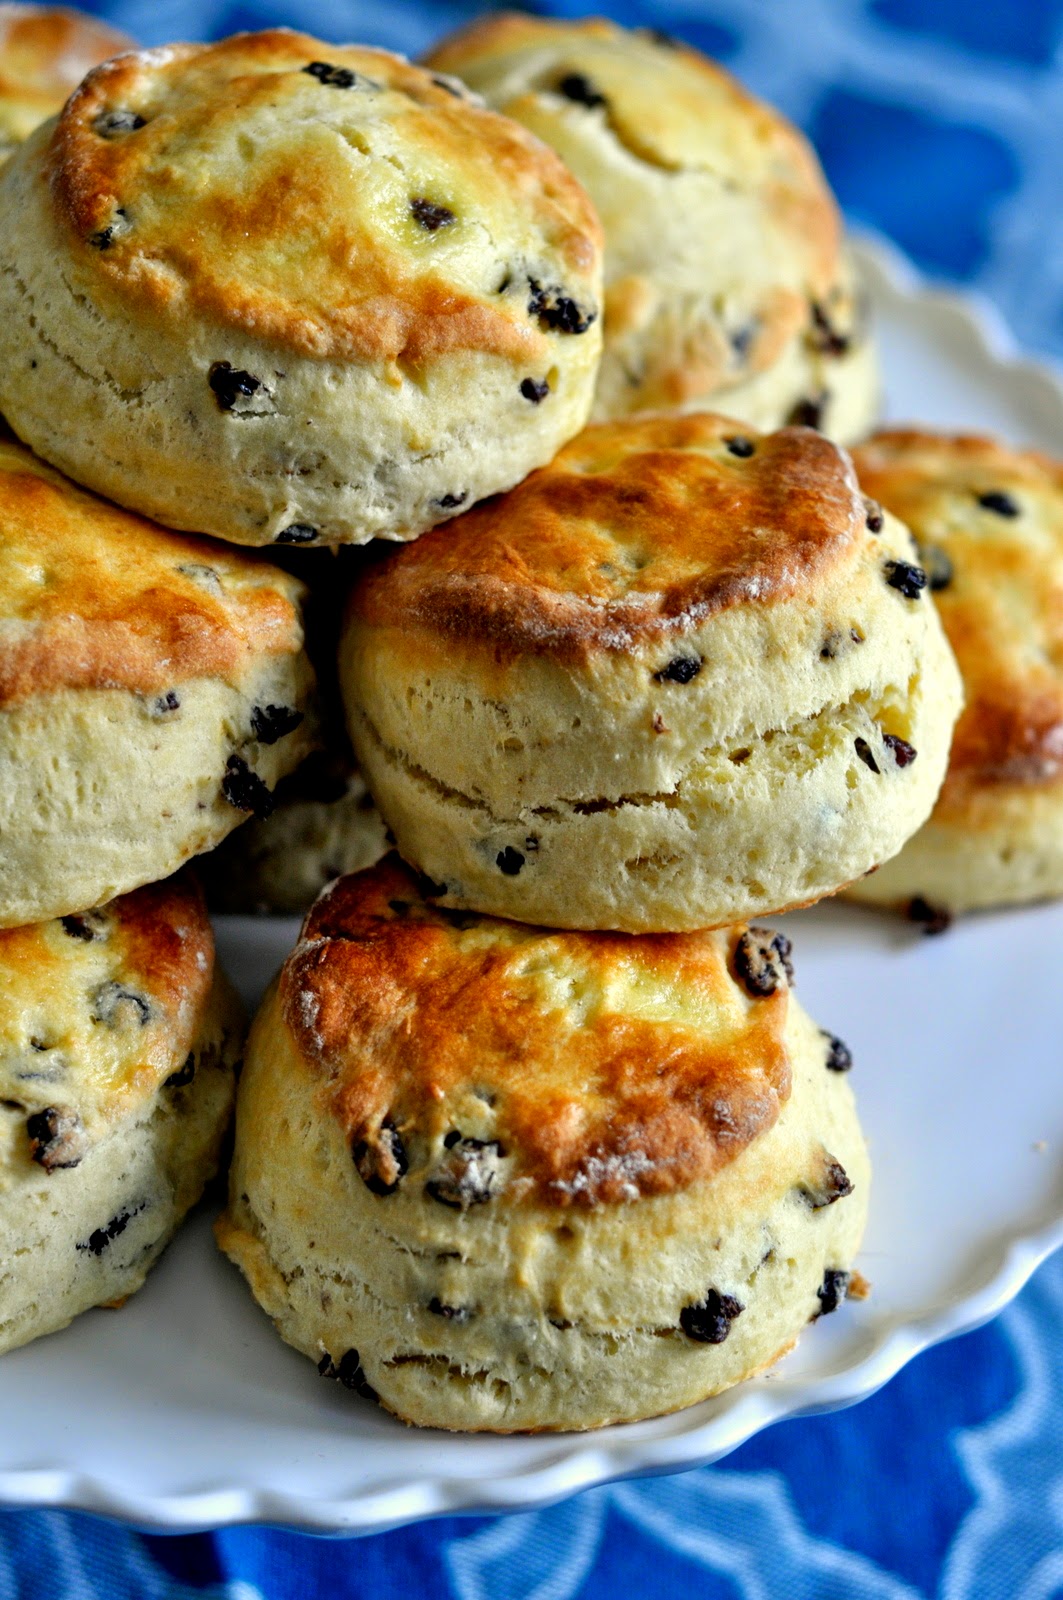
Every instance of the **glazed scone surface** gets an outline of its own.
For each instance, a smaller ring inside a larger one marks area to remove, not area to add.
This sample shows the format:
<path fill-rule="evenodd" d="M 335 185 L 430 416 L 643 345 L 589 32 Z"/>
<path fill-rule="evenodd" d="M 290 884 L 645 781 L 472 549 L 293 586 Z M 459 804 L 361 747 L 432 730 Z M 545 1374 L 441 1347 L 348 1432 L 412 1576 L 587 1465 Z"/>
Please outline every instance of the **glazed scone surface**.
<path fill-rule="evenodd" d="M 601 232 L 589 200 L 552 152 L 455 86 L 382 51 L 330 45 L 285 29 L 200 45 L 178 45 L 124 56 L 89 75 L 55 124 L 30 140 L 0 181 L 0 212 L 13 219 L 2 261 L 0 403 L 11 425 L 43 456 L 87 485 L 166 524 L 249 544 L 362 543 L 377 535 L 408 539 L 550 458 L 587 418 L 600 350 Z"/>
<path fill-rule="evenodd" d="M 13 442 L 0 441 L 0 890 L 0 926 L 15 927 L 91 907 L 176 870 L 187 858 L 214 845 L 254 810 L 268 810 L 273 786 L 311 748 L 313 675 L 302 646 L 301 583 L 289 575 L 249 556 L 170 533 L 81 491 Z"/>
<path fill-rule="evenodd" d="M 761 429 L 812 419 L 841 440 L 857 437 L 874 421 L 878 397 L 875 363 L 836 205 L 811 147 L 791 124 L 694 49 L 645 30 L 629 31 L 602 19 L 573 21 L 505 13 L 477 20 L 431 52 L 429 65 L 460 76 L 492 106 L 519 121 L 556 149 L 593 198 L 606 238 L 605 346 L 594 415 L 604 419 L 649 410 L 718 408 Z"/>
<path fill-rule="evenodd" d="M 894 854 L 928 815 L 941 782 L 959 699 L 958 677 L 905 528 L 862 498 L 845 453 L 812 430 L 792 428 L 761 437 L 725 418 L 691 414 L 593 426 L 517 489 L 372 566 L 354 589 L 340 658 L 352 740 L 367 782 L 402 854 L 433 880 L 441 902 L 554 926 L 669 931 L 721 925 L 820 898 Z"/>
<path fill-rule="evenodd" d="M 28 4 L 0 3 L 0 158 L 21 142 L 45 119 L 58 113 L 71 93 L 91 68 L 108 58 L 133 47 L 133 40 L 98 18 L 70 8 Z"/>
<path fill-rule="evenodd" d="M 112 1302 L 134 1291 L 217 1165 L 233 1094 L 234 1068 L 242 1040 L 241 1009 L 215 965 L 212 935 L 200 892 L 191 880 L 180 878 L 139 890 L 95 911 L 0 933 L 0 1352 L 60 1327 L 90 1306 Z"/>
<path fill-rule="evenodd" d="M 874 876 L 853 886 L 853 897 L 892 905 L 918 898 L 943 911 L 963 911 L 1063 894 L 1063 464 L 1037 452 L 1013 450 L 988 438 L 897 429 L 878 433 L 854 454 L 863 486 L 909 524 L 921 548 L 938 610 L 963 675 L 966 704 L 955 731 L 946 780 L 931 819 L 896 858 Z"/>
<path fill-rule="evenodd" d="M 649 938 L 563 933 L 439 910 L 425 902 L 411 873 L 392 858 L 325 891 L 254 1026 L 241 1090 L 229 1209 L 218 1235 L 285 1339 L 317 1361 L 323 1374 L 371 1391 L 407 1421 L 458 1429 L 585 1428 L 679 1408 L 752 1374 L 790 1346 L 808 1320 L 843 1297 L 867 1211 L 867 1158 L 836 1045 L 806 1018 L 789 991 L 787 942 L 760 929 Z"/>

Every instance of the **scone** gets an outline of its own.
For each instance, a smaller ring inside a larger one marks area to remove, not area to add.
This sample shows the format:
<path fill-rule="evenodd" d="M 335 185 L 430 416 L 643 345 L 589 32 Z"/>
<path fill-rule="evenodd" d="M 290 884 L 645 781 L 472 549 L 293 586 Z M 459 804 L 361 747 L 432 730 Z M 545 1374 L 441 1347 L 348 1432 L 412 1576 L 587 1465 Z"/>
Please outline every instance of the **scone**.
<path fill-rule="evenodd" d="M 1042 454 L 1012 449 L 986 438 L 897 430 L 877 434 L 854 454 L 863 487 L 909 524 L 964 681 L 966 705 L 955 731 L 946 780 L 930 820 L 894 859 L 850 889 L 854 899 L 909 908 L 915 919 L 939 926 L 940 915 L 1063 895 L 1063 464 Z"/>
<path fill-rule="evenodd" d="M 189 857 L 210 848 L 250 815 L 269 811 L 275 782 L 295 767 L 311 745 L 313 673 L 302 646 L 299 580 L 249 555 L 175 535 L 84 493 L 14 443 L 0 441 L 0 927 L 18 926 L 86 909 L 172 873 Z"/>
<path fill-rule="evenodd" d="M 836 204 L 811 147 L 794 127 L 699 52 L 652 31 L 629 31 L 602 19 L 571 21 L 513 14 L 487 16 L 435 47 L 429 65 L 460 76 L 496 109 L 519 121 L 556 149 L 589 193 L 602 219 L 606 243 L 605 346 L 594 415 L 612 419 L 638 411 L 716 408 L 765 430 L 795 421 L 815 424 L 841 440 L 858 437 L 874 422 L 879 401 L 876 363 Z"/>
<path fill-rule="evenodd" d="M 762 1369 L 792 1345 L 807 1322 L 844 1299 L 865 1221 L 870 1168 L 844 1070 L 849 1052 L 810 1021 L 791 994 L 790 942 L 761 928 L 650 938 L 557 932 L 439 910 L 424 901 L 413 875 L 392 857 L 322 895 L 254 1026 L 241 1083 L 229 1207 L 217 1235 L 284 1339 L 317 1362 L 321 1374 L 369 1394 L 410 1423 L 464 1430 L 582 1429 L 664 1413 L 692 1404 Z"/>
<path fill-rule="evenodd" d="M 240 1006 L 215 962 L 213 940 L 201 894 L 192 879 L 182 877 L 133 892 L 93 912 L 0 932 L 0 1352 L 62 1327 L 90 1306 L 115 1303 L 134 1292 L 217 1166 L 233 1098 L 234 1070 L 244 1034 Z"/>
<path fill-rule="evenodd" d="M 519 488 L 372 566 L 354 590 L 341 652 L 341 677 L 358 761 L 402 855 L 431 878 L 439 903 L 561 927 L 670 931 L 722 926 L 827 895 L 894 854 L 929 815 L 942 780 L 960 695 L 958 675 L 905 528 L 861 496 L 847 455 L 812 429 L 787 428 L 763 437 L 721 417 L 691 414 L 594 425 Z"/>
<path fill-rule="evenodd" d="M 585 194 L 551 150 L 450 83 L 383 51 L 332 45 L 282 29 L 202 45 L 178 45 L 124 56 L 91 73 L 55 123 L 39 130 L 13 158 L 0 184 L 0 408 L 20 437 L 78 481 L 166 524 L 253 545 L 363 543 L 377 535 L 408 539 L 547 461 L 588 415 L 600 352 L 601 227 Z"/>
<path fill-rule="evenodd" d="M 102 20 L 72 8 L 8 3 L 0 4 L 0 160 L 47 118 L 59 112 L 65 101 L 92 67 L 112 56 L 134 47 L 131 39 Z"/>

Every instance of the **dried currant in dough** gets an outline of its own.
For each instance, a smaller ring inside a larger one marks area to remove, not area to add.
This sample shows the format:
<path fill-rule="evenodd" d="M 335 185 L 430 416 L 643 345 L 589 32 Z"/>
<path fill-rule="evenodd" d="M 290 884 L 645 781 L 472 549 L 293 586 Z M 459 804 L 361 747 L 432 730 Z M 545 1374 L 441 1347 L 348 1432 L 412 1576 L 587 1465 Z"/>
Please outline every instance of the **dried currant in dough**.
<path fill-rule="evenodd" d="M 767 998 L 773 995 L 784 982 L 793 983 L 793 968 L 791 959 L 792 943 L 786 936 L 760 927 L 751 927 L 741 935 L 736 944 L 733 956 L 735 975 L 752 998 Z"/>
<path fill-rule="evenodd" d="M 32 1114 L 27 1119 L 26 1128 L 30 1143 L 30 1157 L 48 1172 L 77 1167 L 87 1151 L 83 1126 L 77 1114 L 63 1107 L 50 1106 Z"/>
<path fill-rule="evenodd" d="M 463 1209 L 488 1202 L 496 1189 L 503 1150 L 498 1142 L 465 1137 L 453 1129 L 444 1140 L 445 1153 L 433 1178 L 426 1183 L 426 1191 L 434 1200 L 456 1209 Z"/>
<path fill-rule="evenodd" d="M 1000 490 L 991 490 L 978 495 L 978 504 L 983 508 L 989 510 L 1002 517 L 1009 519 L 1018 518 L 1021 508 L 1013 496 L 1006 491 Z"/>
<path fill-rule="evenodd" d="M 321 1376 L 338 1381 L 345 1387 L 365 1398 L 376 1401 L 379 1397 L 368 1381 L 361 1364 L 359 1352 L 353 1348 L 346 1351 L 337 1364 L 327 1352 L 319 1360 L 318 1371 Z"/>
<path fill-rule="evenodd" d="M 220 410 L 229 411 L 233 409 L 238 399 L 251 397 L 263 386 L 261 380 L 243 369 L 236 369 L 227 361 L 215 361 L 208 371 L 208 382 Z"/>
<path fill-rule="evenodd" d="M 448 208 L 422 197 L 416 197 L 410 201 L 410 211 L 417 223 L 427 232 L 435 232 L 454 223 L 456 219 L 455 213 Z"/>
<path fill-rule="evenodd" d="M 246 761 L 240 756 L 233 754 L 228 759 L 221 786 L 224 798 L 236 809 L 248 812 L 261 821 L 271 815 L 274 808 L 274 797 L 265 782 L 251 770 Z"/>
<path fill-rule="evenodd" d="M 916 600 L 920 598 L 923 590 L 927 587 L 927 576 L 924 570 L 913 563 L 891 559 L 884 564 L 887 583 L 909 600 Z"/>
<path fill-rule="evenodd" d="M 820 1303 L 820 1309 L 817 1315 L 825 1315 L 833 1313 L 847 1296 L 852 1276 L 850 1272 L 839 1269 L 827 1269 L 824 1274 L 823 1282 L 817 1291 L 817 1297 Z"/>
<path fill-rule="evenodd" d="M 853 1063 L 850 1049 L 840 1038 L 821 1030 L 828 1045 L 826 1064 L 827 1069 L 839 1073 L 848 1072 L 851 1068 Z"/>
<path fill-rule="evenodd" d="M 798 1186 L 798 1192 L 812 1211 L 824 1209 L 853 1192 L 853 1185 L 844 1168 L 834 1157 L 825 1154 L 820 1171 L 813 1177 Z"/>
<path fill-rule="evenodd" d="M 352 1149 L 352 1155 L 356 1169 L 369 1191 L 381 1198 L 395 1193 L 409 1168 L 408 1154 L 400 1135 L 390 1118 L 384 1118 L 375 1134 L 356 1142 Z"/>
<path fill-rule="evenodd" d="M 251 715 L 251 728 L 254 738 L 261 744 L 272 745 L 298 728 L 304 720 L 304 712 L 289 707 L 269 704 L 253 707 Z"/>
<path fill-rule="evenodd" d="M 557 91 L 564 97 L 589 109 L 605 108 L 609 105 L 606 97 L 598 90 L 584 74 L 573 72 L 564 75 L 557 83 Z"/>
<path fill-rule="evenodd" d="M 720 1293 L 714 1288 L 710 1288 L 701 1302 L 683 1308 L 680 1314 L 680 1325 L 684 1333 L 692 1340 L 700 1343 L 721 1344 L 727 1339 L 733 1322 L 745 1308 L 735 1297 Z"/>
<path fill-rule="evenodd" d="M 98 986 L 90 997 L 92 1021 L 114 1028 L 134 1020 L 142 1027 L 147 1025 L 152 1017 L 152 1007 L 147 998 L 114 980 L 107 980 Z"/>
<path fill-rule="evenodd" d="M 669 682 L 684 685 L 692 681 L 702 670 L 703 662 L 700 657 L 687 655 L 674 657 L 662 668 L 653 674 L 654 682 Z"/>

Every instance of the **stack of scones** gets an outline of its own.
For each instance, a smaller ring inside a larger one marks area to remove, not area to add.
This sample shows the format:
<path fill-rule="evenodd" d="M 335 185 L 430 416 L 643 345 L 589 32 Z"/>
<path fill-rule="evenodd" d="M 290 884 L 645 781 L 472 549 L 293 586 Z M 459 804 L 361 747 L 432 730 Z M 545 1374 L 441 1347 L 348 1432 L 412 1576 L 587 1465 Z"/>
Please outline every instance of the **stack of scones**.
<path fill-rule="evenodd" d="M 42 104 L 0 176 L 0 663 L 0 1350 L 132 1293 L 222 1159 L 241 1055 L 229 1200 L 216 1236 L 283 1337 L 338 1382 L 418 1425 L 500 1431 L 589 1428 L 683 1408 L 765 1368 L 865 1283 L 854 1265 L 867 1213 L 870 1171 L 841 1042 L 798 1004 L 791 941 L 759 920 L 845 890 L 941 926 L 951 912 L 1063 891 L 1063 470 L 1042 457 L 914 430 L 872 436 L 879 395 L 866 311 L 827 182 L 803 137 L 718 68 L 678 41 L 609 24 L 494 15 L 440 45 L 424 64 L 282 30 L 116 55 Z M 250 1031 L 217 964 L 202 889 L 184 863 L 199 855 L 214 908 L 307 914 Z M 56 13 L 38 12 L 39 80 L 50 83 Z"/>

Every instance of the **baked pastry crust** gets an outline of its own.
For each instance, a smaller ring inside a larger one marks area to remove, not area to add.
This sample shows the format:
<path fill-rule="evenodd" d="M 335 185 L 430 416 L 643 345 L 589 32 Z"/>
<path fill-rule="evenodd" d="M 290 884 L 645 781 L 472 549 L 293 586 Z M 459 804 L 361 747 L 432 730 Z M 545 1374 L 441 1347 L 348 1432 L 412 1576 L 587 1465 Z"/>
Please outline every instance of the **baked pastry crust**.
<path fill-rule="evenodd" d="M 448 533 L 368 570 L 358 583 L 354 615 L 371 627 L 411 624 L 456 643 L 470 637 L 507 661 L 529 653 L 585 662 L 595 650 L 636 649 L 658 641 L 663 647 L 680 632 L 751 600 L 766 606 L 812 594 L 831 573 L 851 561 L 867 517 L 846 460 L 831 442 L 808 429 L 788 428 L 758 439 L 730 418 L 701 414 L 655 417 L 591 427 L 501 500 L 471 510 Z"/>
<path fill-rule="evenodd" d="M 298 654 L 302 644 L 301 600 L 305 589 L 297 577 L 214 544 L 182 537 L 88 494 L 13 441 L 0 440 L 0 529 L 0 604 L 6 626 L 0 632 L 0 706 L 63 689 L 120 689 L 147 696 L 200 676 L 238 679 L 256 657 Z"/>
<path fill-rule="evenodd" d="M 594 414 L 600 419 L 650 410 L 718 408 L 761 429 L 813 418 L 835 437 L 850 440 L 868 429 L 878 406 L 877 376 L 862 300 L 844 243 L 839 212 L 812 148 L 794 126 L 695 49 L 649 30 L 626 30 L 600 17 L 574 21 L 504 12 L 479 19 L 433 48 L 428 65 L 460 76 L 496 109 L 519 121 L 557 150 L 589 192 L 601 216 L 606 238 L 605 348 Z"/>
<path fill-rule="evenodd" d="M 635 946 L 628 935 L 560 933 L 454 915 L 423 901 L 411 873 L 392 855 L 373 870 L 339 880 L 313 907 L 281 980 L 279 1006 L 297 1049 L 320 1079 L 329 1106 L 350 1146 L 379 1145 L 384 1123 L 399 1129 L 406 1144 L 440 1146 L 449 1129 L 486 1114 L 476 1104 L 478 1082 L 489 1089 L 491 1133 L 516 1159 L 507 1181 L 510 1192 L 540 1205 L 596 1205 L 667 1193 L 717 1171 L 773 1124 L 790 1092 L 790 1066 L 784 1040 L 788 1001 L 785 980 L 753 1004 L 733 976 L 746 930 L 651 937 Z M 638 1012 L 637 993 L 643 967 L 664 993 L 684 996 L 676 1021 Z M 616 988 L 633 990 L 628 1009 L 609 1003 Z"/>

